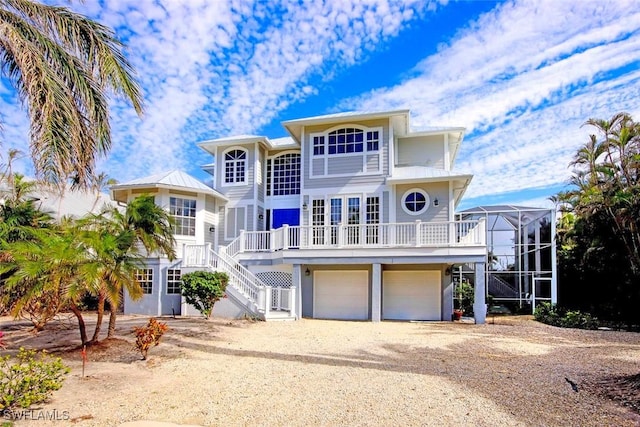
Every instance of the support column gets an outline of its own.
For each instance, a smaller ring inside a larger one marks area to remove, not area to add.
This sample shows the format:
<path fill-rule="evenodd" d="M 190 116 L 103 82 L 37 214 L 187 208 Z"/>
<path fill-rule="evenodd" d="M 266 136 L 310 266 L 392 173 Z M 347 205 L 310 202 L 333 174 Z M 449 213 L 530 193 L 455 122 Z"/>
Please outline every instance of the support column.
<path fill-rule="evenodd" d="M 381 318 L 382 288 L 382 273 L 381 264 L 372 264 L 372 281 L 371 304 L 371 318 L 372 322 L 380 322 Z"/>
<path fill-rule="evenodd" d="M 557 304 L 558 300 L 557 277 L 557 269 L 556 246 L 556 214 L 554 209 L 551 212 L 551 304 Z"/>
<path fill-rule="evenodd" d="M 474 293 L 474 304 L 473 304 L 475 324 L 483 324 L 485 323 L 487 307 L 486 306 L 485 295 L 486 291 L 485 286 L 485 263 L 475 263 Z"/>
<path fill-rule="evenodd" d="M 298 320 L 302 318 L 302 286 L 301 288 L 302 280 L 302 270 L 300 264 L 293 264 L 292 281 L 292 286 L 295 290 L 295 297 L 293 310 L 290 315 L 295 315 Z"/>

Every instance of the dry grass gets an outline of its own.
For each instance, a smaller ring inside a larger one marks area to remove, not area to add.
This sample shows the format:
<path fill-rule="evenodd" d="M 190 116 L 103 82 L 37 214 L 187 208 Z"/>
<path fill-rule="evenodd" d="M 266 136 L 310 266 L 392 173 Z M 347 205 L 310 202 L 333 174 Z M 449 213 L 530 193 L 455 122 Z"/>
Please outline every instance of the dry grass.
<path fill-rule="evenodd" d="M 77 426 L 114 426 L 127 421 L 152 420 L 201 425 L 297 425 L 558 426 L 640 425 L 640 417 L 621 402 L 637 401 L 638 389 L 626 384 L 622 401 L 609 398 L 618 387 L 615 379 L 638 374 L 640 355 L 640 335 L 626 332 L 568 330 L 543 325 L 526 318 L 512 317 L 496 318 L 494 324 L 480 325 L 458 323 L 350 322 L 312 320 L 278 323 L 191 319 L 162 319 L 171 326 L 160 346 L 151 349 L 148 361 L 142 361 L 133 347 L 132 327 L 144 324 L 148 318 L 127 316 L 119 319 L 119 338 L 89 349 L 86 377 L 81 377 L 81 360 L 76 329 L 59 322 L 36 337 L 29 335 L 26 325 L 4 320 L 0 324 L 12 349 L 22 346 L 57 349 L 73 370 L 64 386 L 42 410 L 68 411 Z M 31 421 L 17 425 L 58 426 L 65 422 Z M 578 385 L 575 393 L 566 378 Z"/>

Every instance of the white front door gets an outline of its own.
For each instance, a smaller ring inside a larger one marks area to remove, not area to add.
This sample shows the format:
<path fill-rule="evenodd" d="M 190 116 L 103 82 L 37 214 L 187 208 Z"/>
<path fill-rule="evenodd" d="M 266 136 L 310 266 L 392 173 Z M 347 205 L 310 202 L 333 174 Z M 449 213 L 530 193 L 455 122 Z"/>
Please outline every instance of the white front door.
<path fill-rule="evenodd" d="M 366 320 L 369 316 L 369 288 L 367 271 L 336 271 L 315 271 L 313 277 L 313 318 L 353 320 Z"/>
<path fill-rule="evenodd" d="M 441 300 L 440 271 L 383 271 L 383 319 L 404 320 L 441 320 Z"/>

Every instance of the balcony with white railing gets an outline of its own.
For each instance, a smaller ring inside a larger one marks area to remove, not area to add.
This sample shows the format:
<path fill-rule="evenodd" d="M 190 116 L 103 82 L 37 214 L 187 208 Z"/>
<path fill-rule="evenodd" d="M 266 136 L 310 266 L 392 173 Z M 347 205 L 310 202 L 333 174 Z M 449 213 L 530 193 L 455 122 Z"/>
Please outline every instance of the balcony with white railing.
<path fill-rule="evenodd" d="M 233 254 L 246 253 L 275 252 L 292 249 L 315 249 L 426 248 L 484 247 L 486 243 L 485 219 L 472 221 L 428 222 L 373 224 L 314 226 L 284 226 L 276 230 L 252 232 L 242 231 L 240 236 L 226 249 L 233 248 Z"/>

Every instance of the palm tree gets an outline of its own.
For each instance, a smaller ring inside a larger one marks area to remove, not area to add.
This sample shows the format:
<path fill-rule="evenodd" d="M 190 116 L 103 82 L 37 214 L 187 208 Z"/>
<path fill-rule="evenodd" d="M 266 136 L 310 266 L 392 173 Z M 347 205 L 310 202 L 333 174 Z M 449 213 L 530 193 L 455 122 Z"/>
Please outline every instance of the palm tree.
<path fill-rule="evenodd" d="M 14 315 L 18 315 L 26 304 L 45 295 L 54 295 L 58 309 L 69 308 L 77 318 L 82 344 L 88 343 L 85 324 L 79 305 L 81 298 L 87 293 L 96 293 L 99 285 L 100 260 L 87 256 L 86 248 L 78 243 L 77 236 L 70 228 L 64 226 L 58 229 L 48 230 L 36 241 L 18 241 L 10 243 L 7 250 L 9 258 L 0 265 L 0 274 L 11 273 L 5 280 L 5 287 L 10 291 L 17 291 L 19 297 L 12 310 Z"/>
<path fill-rule="evenodd" d="M 153 196 L 149 195 L 138 196 L 128 204 L 124 214 L 114 208 L 112 212 L 115 223 L 123 232 L 122 243 L 130 241 L 130 250 L 134 249 L 139 243 L 143 246 L 147 254 L 160 253 L 172 261 L 176 258 L 175 239 L 173 232 L 173 219 L 166 210 L 156 204 Z M 110 300 L 110 315 L 108 331 L 108 339 L 115 335 L 116 320 L 116 313 L 119 302 L 120 291 L 117 300 Z M 140 287 L 136 282 L 138 290 L 133 294 L 131 287 L 127 287 L 130 296 L 134 298 L 142 294 Z M 129 241 L 127 237 L 132 234 L 133 238 Z"/>
<path fill-rule="evenodd" d="M 109 301 L 112 305 L 118 306 L 121 289 L 126 289 L 134 298 L 142 295 L 142 291 L 136 279 L 136 270 L 144 266 L 144 262 L 135 245 L 130 244 L 133 240 L 133 233 L 128 230 L 118 229 L 112 218 L 108 216 L 108 211 L 98 215 L 90 215 L 78 221 L 75 232 L 86 252 L 87 256 L 95 261 L 97 266 L 96 272 L 98 283 L 96 288 L 97 302 L 97 320 L 95 330 L 90 342 L 98 342 L 104 313 L 105 301 Z"/>
<path fill-rule="evenodd" d="M 98 341 L 105 302 L 109 301 L 110 311 L 108 338 L 112 337 L 115 333 L 117 307 L 119 307 L 122 289 L 126 289 L 131 298 L 142 297 L 142 290 L 135 276 L 136 270 L 144 265 L 140 249 L 144 248 L 147 256 L 157 252 L 166 256 L 171 260 L 175 259 L 175 241 L 172 228 L 172 220 L 168 213 L 154 202 L 154 196 L 142 195 L 131 201 L 123 213 L 117 208 L 109 208 L 96 215 L 90 215 L 79 222 L 79 229 L 85 232 L 84 239 L 89 251 L 101 260 L 102 283 L 98 291 L 98 322 L 92 341 Z"/>
<path fill-rule="evenodd" d="M 122 52 L 123 45 L 116 39 L 112 30 L 64 7 L 45 5 L 32 0 L 0 0 L 0 67 L 3 76 L 11 82 L 30 117 L 30 149 L 37 176 L 62 188 L 70 178 L 83 189 L 87 187 L 94 172 L 96 158 L 105 155 L 111 148 L 111 137 L 107 98 L 111 93 L 129 100 L 138 114 L 142 115 L 142 96 L 132 67 Z"/>

